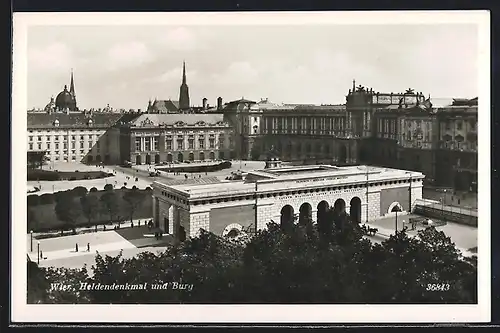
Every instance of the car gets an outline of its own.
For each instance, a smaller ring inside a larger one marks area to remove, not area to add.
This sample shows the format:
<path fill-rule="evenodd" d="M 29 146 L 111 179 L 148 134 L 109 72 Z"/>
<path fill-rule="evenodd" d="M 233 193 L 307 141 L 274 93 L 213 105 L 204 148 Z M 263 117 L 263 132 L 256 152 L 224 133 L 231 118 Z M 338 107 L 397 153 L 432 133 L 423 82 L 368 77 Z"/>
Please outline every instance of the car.
<path fill-rule="evenodd" d="M 129 168 L 133 167 L 132 166 L 132 163 L 130 161 L 126 161 L 122 164 L 122 167 Z"/>

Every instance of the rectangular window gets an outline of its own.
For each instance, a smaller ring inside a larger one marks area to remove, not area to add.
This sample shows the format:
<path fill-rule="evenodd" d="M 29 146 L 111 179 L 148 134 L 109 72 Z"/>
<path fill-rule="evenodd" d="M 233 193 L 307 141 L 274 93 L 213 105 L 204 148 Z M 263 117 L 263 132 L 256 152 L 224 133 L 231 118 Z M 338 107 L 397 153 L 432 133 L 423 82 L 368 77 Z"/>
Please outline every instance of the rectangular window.
<path fill-rule="evenodd" d="M 452 129 L 451 128 L 451 126 L 450 121 L 446 121 L 445 125 L 445 129 L 448 130 Z"/>
<path fill-rule="evenodd" d="M 215 139 L 211 138 L 209 140 L 209 148 L 215 148 Z"/>
<path fill-rule="evenodd" d="M 167 140 L 166 143 L 166 149 L 168 150 L 172 150 L 172 140 Z"/>
<path fill-rule="evenodd" d="M 158 137 L 153 137 L 153 149 L 154 151 L 158 151 L 159 149 L 158 145 L 159 139 Z"/>
<path fill-rule="evenodd" d="M 178 150 L 182 150 L 184 149 L 183 140 L 177 140 L 177 148 Z"/>
<path fill-rule="evenodd" d="M 63 145 L 63 149 L 67 149 L 67 144 L 66 141 Z"/>
<path fill-rule="evenodd" d="M 55 143 L 55 149 L 58 150 L 59 150 L 59 143 Z"/>
<path fill-rule="evenodd" d="M 72 150 L 72 154 L 75 155 L 76 155 L 76 150 Z"/>
<path fill-rule="evenodd" d="M 188 142 L 189 148 L 187 149 L 194 149 L 194 139 L 189 139 Z"/>
<path fill-rule="evenodd" d="M 139 152 L 141 151 L 141 138 L 136 138 L 135 141 L 135 150 Z"/>
<path fill-rule="evenodd" d="M 72 142 L 71 145 L 72 149 L 75 149 L 75 142 Z"/>
<path fill-rule="evenodd" d="M 462 130 L 463 124 L 461 120 L 458 120 L 457 123 L 457 130 Z"/>
<path fill-rule="evenodd" d="M 59 141 L 59 136 L 56 135 L 55 137 L 55 141 Z"/>
<path fill-rule="evenodd" d="M 38 136 L 38 141 L 42 141 L 42 137 L 40 136 Z"/>
<path fill-rule="evenodd" d="M 203 139 L 199 139 L 199 147 L 200 149 L 204 149 L 205 147 L 205 140 Z"/>
<path fill-rule="evenodd" d="M 83 155 L 84 154 L 84 150 L 82 150 L 84 149 L 80 150 L 80 155 Z"/>
<path fill-rule="evenodd" d="M 50 149 L 51 147 L 50 142 L 47 142 L 47 149 L 51 150 Z"/>
<path fill-rule="evenodd" d="M 89 141 L 89 148 L 92 148 L 94 145 L 93 141 Z"/>
<path fill-rule="evenodd" d="M 72 156 L 72 161 L 75 161 L 76 160 L 76 156 Z"/>
<path fill-rule="evenodd" d="M 73 134 L 72 139 L 73 140 L 77 139 L 76 138 Z"/>
<path fill-rule="evenodd" d="M 29 136 L 29 141 L 33 141 L 33 136 Z"/>
<path fill-rule="evenodd" d="M 29 150 L 33 150 L 33 143 L 30 143 L 29 146 Z"/>
<path fill-rule="evenodd" d="M 151 151 L 151 143 L 150 138 L 145 138 L 145 151 Z"/>

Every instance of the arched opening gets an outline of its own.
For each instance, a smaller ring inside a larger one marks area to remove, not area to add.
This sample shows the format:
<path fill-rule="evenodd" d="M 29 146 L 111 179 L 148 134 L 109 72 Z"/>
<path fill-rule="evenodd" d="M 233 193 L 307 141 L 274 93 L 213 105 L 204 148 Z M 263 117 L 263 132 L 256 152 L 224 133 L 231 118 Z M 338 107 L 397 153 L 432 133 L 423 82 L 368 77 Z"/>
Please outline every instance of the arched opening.
<path fill-rule="evenodd" d="M 141 157 L 142 156 L 138 155 L 136 157 L 136 165 L 140 165 L 142 164 Z"/>
<path fill-rule="evenodd" d="M 391 204 L 389 211 L 390 213 L 401 212 L 402 212 L 402 210 L 401 205 L 397 202 L 393 202 L 395 203 Z"/>
<path fill-rule="evenodd" d="M 182 153 L 178 153 L 177 159 L 179 162 L 183 162 L 184 158 L 183 160 L 183 154 Z"/>
<path fill-rule="evenodd" d="M 189 161 L 194 161 L 194 153 L 190 152 L 192 153 L 189 153 Z"/>
<path fill-rule="evenodd" d="M 173 163 L 173 155 L 170 153 L 168 153 L 167 156 L 167 162 L 171 163 L 172 161 Z"/>
<path fill-rule="evenodd" d="M 204 152 L 200 152 L 199 154 L 199 158 L 202 162 L 205 158 Z"/>
<path fill-rule="evenodd" d="M 334 213 L 338 214 L 341 213 L 345 212 L 346 204 L 344 200 L 342 199 L 337 199 L 334 204 Z"/>
<path fill-rule="evenodd" d="M 347 149 L 346 145 L 342 144 L 339 148 L 339 163 L 347 163 Z"/>
<path fill-rule="evenodd" d="M 281 226 L 283 226 L 289 224 L 293 224 L 294 220 L 294 211 L 293 207 L 289 205 L 285 205 L 281 210 L 281 217 L 280 222 Z"/>
<path fill-rule="evenodd" d="M 310 204 L 308 203 L 304 203 L 300 206 L 299 211 L 299 224 L 306 224 L 310 222 L 312 222 L 312 208 Z"/>
<path fill-rule="evenodd" d="M 89 155 L 88 157 L 87 155 L 87 163 L 91 164 L 92 162 L 93 164 L 93 156 Z"/>
<path fill-rule="evenodd" d="M 101 155 L 97 155 L 96 158 L 96 162 L 99 163 L 102 161 Z"/>
<path fill-rule="evenodd" d="M 161 155 L 157 154 L 155 156 L 155 164 L 159 164 L 160 162 L 160 156 Z"/>
<path fill-rule="evenodd" d="M 209 159 L 211 160 L 215 160 L 215 153 L 214 152 L 210 152 L 209 155 Z"/>
<path fill-rule="evenodd" d="M 351 199 L 350 204 L 350 215 L 353 221 L 357 223 L 360 223 L 361 221 L 361 200 L 359 197 L 355 197 Z"/>
<path fill-rule="evenodd" d="M 326 220 L 329 208 L 329 205 L 327 201 L 322 201 L 318 204 L 317 209 L 317 223 L 320 224 L 326 222 Z"/>
<path fill-rule="evenodd" d="M 151 157 L 148 153 L 148 155 L 146 155 L 146 164 L 149 164 L 147 165 L 151 164 Z"/>

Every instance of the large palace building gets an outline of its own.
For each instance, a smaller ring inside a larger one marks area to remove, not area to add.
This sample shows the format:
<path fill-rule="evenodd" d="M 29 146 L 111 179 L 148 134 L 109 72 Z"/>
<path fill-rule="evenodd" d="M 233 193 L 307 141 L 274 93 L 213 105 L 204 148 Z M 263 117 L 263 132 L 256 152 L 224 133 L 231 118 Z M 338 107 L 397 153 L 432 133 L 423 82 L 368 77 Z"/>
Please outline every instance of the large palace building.
<path fill-rule="evenodd" d="M 418 171 L 426 174 L 426 180 L 435 185 L 475 191 L 477 184 L 477 139 L 478 99 L 455 99 L 449 106 L 435 107 L 423 93 L 409 89 L 401 93 L 382 93 L 354 84 L 346 96 L 346 103 L 338 105 L 320 105 L 274 104 L 265 99 L 257 102 L 243 98 L 223 104 L 220 96 L 215 107 L 210 107 L 204 97 L 201 107 L 191 107 L 184 63 L 178 101 L 160 100 L 150 101 L 146 112 L 119 114 L 100 113 L 89 111 L 78 111 L 72 72 L 69 92 L 66 88 L 40 112 L 28 112 L 28 151 L 46 150 L 51 160 L 117 163 L 129 161 L 133 164 L 156 164 L 177 161 L 192 161 L 221 159 L 263 159 L 272 146 L 277 151 L 280 159 L 295 164 L 330 164 L 342 166 L 364 164 Z"/>
<path fill-rule="evenodd" d="M 349 91 L 344 105 L 276 105 L 264 100 L 257 102 L 243 99 L 227 103 L 222 110 L 227 120 L 235 130 L 235 148 L 236 156 L 246 159 L 261 159 L 266 151 L 273 147 L 278 151 L 281 159 L 299 164 L 318 163 L 341 165 L 367 164 L 420 171 L 426 174 L 427 180 L 438 186 L 445 186 L 468 190 L 477 188 L 477 139 L 478 99 L 455 99 L 451 105 L 442 107 L 433 107 L 432 102 L 421 93 L 409 89 L 403 93 L 379 93 L 361 86 L 356 87 L 353 81 L 353 87 Z"/>
<path fill-rule="evenodd" d="M 383 216 L 391 216 L 400 212 L 410 212 L 415 201 L 422 198 L 422 182 L 424 178 L 423 173 L 388 168 L 357 166 L 342 167 L 327 165 L 309 165 L 305 166 L 283 166 L 249 172 L 243 181 L 230 181 L 208 184 L 167 185 L 157 181 L 153 183 L 153 214 L 156 225 L 166 233 L 181 241 L 188 237 L 195 237 L 201 228 L 221 236 L 264 229 L 269 222 L 290 223 L 295 220 L 310 219 L 316 222 L 317 216 L 331 207 L 338 211 L 346 211 L 358 222 L 368 222 Z"/>

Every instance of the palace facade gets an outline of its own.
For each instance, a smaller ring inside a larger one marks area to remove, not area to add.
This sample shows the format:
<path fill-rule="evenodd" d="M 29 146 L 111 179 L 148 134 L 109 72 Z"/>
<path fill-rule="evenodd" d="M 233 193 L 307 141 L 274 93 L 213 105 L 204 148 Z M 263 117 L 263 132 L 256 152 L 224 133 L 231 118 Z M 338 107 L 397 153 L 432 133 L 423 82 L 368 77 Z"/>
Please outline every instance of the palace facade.
<path fill-rule="evenodd" d="M 227 103 L 223 109 L 224 115 L 235 131 L 236 155 L 244 159 L 262 159 L 266 151 L 273 147 L 277 150 L 281 159 L 299 164 L 326 164 L 343 165 L 366 164 L 408 169 L 423 172 L 429 182 L 437 186 L 453 187 L 464 190 L 475 190 L 477 186 L 477 119 L 478 99 L 455 99 L 451 105 L 443 107 L 433 107 L 430 97 L 426 98 L 423 93 L 409 89 L 403 93 L 379 93 L 361 86 L 356 87 L 353 81 L 353 88 L 349 90 L 345 105 L 277 105 L 265 100 L 258 102 L 243 99 Z"/>
<path fill-rule="evenodd" d="M 179 113 L 177 114 L 142 114 L 128 123 L 121 125 L 120 134 L 120 152 L 122 161 L 129 161 L 136 165 L 145 164 L 154 164 L 190 161 L 223 160 L 236 157 L 233 152 L 234 142 L 233 137 L 234 131 L 224 119 L 224 114 L 203 114 Z"/>

